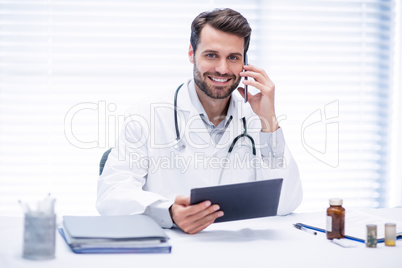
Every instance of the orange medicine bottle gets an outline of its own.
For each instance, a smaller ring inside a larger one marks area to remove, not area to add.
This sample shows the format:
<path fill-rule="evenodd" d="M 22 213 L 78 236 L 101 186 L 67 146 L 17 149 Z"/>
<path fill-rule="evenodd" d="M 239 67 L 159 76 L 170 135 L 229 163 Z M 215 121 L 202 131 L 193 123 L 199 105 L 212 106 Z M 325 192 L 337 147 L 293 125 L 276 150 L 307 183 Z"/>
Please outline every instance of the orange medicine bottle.
<path fill-rule="evenodd" d="M 344 238 L 345 236 L 345 210 L 342 206 L 343 202 L 343 200 L 338 198 L 331 198 L 329 201 L 330 206 L 327 210 L 326 227 L 326 231 L 327 239 L 337 239 Z"/>

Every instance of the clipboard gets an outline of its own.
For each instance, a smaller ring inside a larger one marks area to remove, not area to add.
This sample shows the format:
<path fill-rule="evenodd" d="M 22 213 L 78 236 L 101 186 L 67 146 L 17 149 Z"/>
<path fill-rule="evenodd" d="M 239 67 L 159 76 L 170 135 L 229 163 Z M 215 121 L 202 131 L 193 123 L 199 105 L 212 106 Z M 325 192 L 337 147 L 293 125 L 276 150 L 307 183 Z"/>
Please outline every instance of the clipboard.
<path fill-rule="evenodd" d="M 199 188 L 195 188 L 191 190 L 190 203 L 192 205 L 208 200 L 213 204 L 218 204 L 224 213 L 224 216 L 217 218 L 214 223 L 220 222 L 240 220 L 254 218 L 273 216 L 276 216 L 280 197 L 283 180 L 282 178 L 276 178 L 278 179 L 265 180 L 242 183 L 233 184 Z"/>

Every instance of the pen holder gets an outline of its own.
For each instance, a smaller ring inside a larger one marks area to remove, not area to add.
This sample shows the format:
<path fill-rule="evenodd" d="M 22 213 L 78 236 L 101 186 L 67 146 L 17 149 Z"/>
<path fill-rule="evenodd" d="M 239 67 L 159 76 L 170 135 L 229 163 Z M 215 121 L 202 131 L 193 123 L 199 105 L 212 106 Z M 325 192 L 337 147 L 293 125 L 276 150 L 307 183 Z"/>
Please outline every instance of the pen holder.
<path fill-rule="evenodd" d="M 56 221 L 56 216 L 53 214 L 52 216 L 36 215 L 31 215 L 25 214 L 24 227 L 23 258 L 27 259 L 36 260 L 42 260 L 53 259 L 55 256 L 55 243 Z"/>

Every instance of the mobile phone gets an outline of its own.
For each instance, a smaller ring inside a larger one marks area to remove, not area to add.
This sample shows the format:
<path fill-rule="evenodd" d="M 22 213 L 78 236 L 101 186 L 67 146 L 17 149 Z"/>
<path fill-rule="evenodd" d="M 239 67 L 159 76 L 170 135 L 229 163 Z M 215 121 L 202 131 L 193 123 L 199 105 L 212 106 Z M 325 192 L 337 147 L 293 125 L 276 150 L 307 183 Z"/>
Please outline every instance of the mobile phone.
<path fill-rule="evenodd" d="M 245 95 L 244 98 L 246 104 L 248 100 L 248 85 L 245 85 L 244 88 L 244 93 Z M 248 60 L 247 53 L 245 53 L 244 58 L 244 65 L 248 65 Z M 248 80 L 248 79 L 247 75 L 245 78 L 244 76 L 244 80 Z M 245 71 L 244 68 L 243 71 Z"/>

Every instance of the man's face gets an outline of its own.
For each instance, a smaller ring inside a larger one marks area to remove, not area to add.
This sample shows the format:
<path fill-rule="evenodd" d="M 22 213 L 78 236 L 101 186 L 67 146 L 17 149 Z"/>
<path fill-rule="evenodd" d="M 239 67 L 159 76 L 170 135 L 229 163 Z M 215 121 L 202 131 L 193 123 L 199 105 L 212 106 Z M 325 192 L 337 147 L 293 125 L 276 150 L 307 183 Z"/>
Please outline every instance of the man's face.
<path fill-rule="evenodd" d="M 202 30 L 195 54 L 191 46 L 189 50 L 190 61 L 194 64 L 193 74 L 196 86 L 208 96 L 215 99 L 223 99 L 228 97 L 237 87 L 241 79 L 239 74 L 243 69 L 244 38 L 231 34 L 220 31 L 207 24 Z"/>

